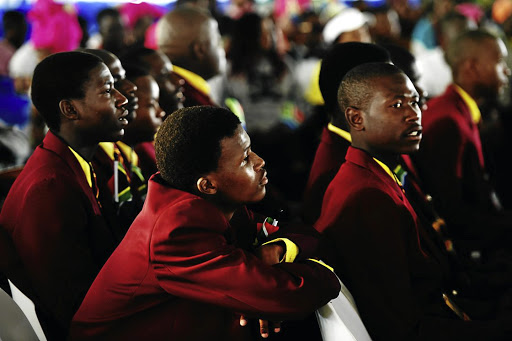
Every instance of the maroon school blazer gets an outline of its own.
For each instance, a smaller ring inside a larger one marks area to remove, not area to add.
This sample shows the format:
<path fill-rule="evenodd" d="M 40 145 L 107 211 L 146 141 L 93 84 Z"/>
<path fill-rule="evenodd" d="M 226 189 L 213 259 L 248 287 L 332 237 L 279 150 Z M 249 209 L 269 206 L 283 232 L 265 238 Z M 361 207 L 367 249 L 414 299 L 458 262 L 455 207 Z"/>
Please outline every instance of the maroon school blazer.
<path fill-rule="evenodd" d="M 413 156 L 427 193 L 431 193 L 436 200 L 436 208 L 447 221 L 453 235 L 455 239 L 492 240 L 501 239 L 500 235 L 504 231 L 509 230 L 512 220 L 511 216 L 500 217 L 496 214 L 498 210 L 493 199 L 493 190 L 486 173 L 480 137 L 478 127 L 472 120 L 469 109 L 462 98 L 451 84 L 441 96 L 431 99 L 428 103 L 428 108 L 422 115 L 423 136 L 419 152 Z"/>
<path fill-rule="evenodd" d="M 426 248 L 420 242 L 418 217 L 399 186 L 369 154 L 362 150 L 350 147 L 346 156 L 346 160 L 329 186 L 325 195 L 321 215 L 315 225 L 316 230 L 323 233 L 332 253 L 329 262 L 334 264 L 338 275 L 353 296 L 363 322 L 373 340 L 503 340 L 503 326 L 496 322 L 463 322 L 444 304 L 442 296 L 442 274 L 439 263 L 427 253 Z"/>
<path fill-rule="evenodd" d="M 255 225 L 248 222 L 237 232 L 214 205 L 195 195 L 172 188 L 165 184 L 158 174 L 149 181 L 149 191 L 144 207 L 119 246 L 109 259 L 97 277 L 73 320 L 71 334 L 71 340 L 247 340 L 259 338 L 258 332 L 249 336 L 249 329 L 240 327 L 238 312 L 249 316 L 281 320 L 305 316 L 339 294 L 339 282 L 330 270 L 314 262 L 284 263 L 268 267 L 247 250 L 239 247 L 239 241 L 246 239 L 243 235 L 256 235 Z"/>
<path fill-rule="evenodd" d="M 41 323 L 49 339 L 64 339 L 72 318 L 94 278 L 118 242 L 103 218 L 94 193 L 87 181 L 81 166 L 64 141 L 49 131 L 41 145 L 37 147 L 11 188 L 3 206 L 0 216 L 0 225 L 7 230 L 12 239 L 27 272 L 27 277 L 35 291 L 35 295 L 28 295 L 34 302 Z"/>

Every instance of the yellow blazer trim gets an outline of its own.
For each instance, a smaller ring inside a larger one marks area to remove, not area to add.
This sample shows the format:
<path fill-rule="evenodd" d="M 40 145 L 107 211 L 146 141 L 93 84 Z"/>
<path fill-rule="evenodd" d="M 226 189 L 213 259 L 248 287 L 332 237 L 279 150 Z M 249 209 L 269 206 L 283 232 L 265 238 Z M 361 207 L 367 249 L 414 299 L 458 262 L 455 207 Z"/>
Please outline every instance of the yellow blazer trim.
<path fill-rule="evenodd" d="M 139 160 L 138 156 L 134 150 L 128 145 L 120 141 L 116 142 L 116 143 L 118 147 L 123 153 L 126 157 L 129 164 L 133 165 L 137 165 L 139 164 Z"/>
<path fill-rule="evenodd" d="M 395 173 L 393 173 L 387 165 L 375 158 L 373 158 L 385 171 L 401 188 L 402 186 L 402 184 L 398 178 Z"/>
<path fill-rule="evenodd" d="M 338 135 L 344 139 L 351 143 L 352 141 L 350 133 L 340 128 L 335 126 L 331 123 L 328 123 L 328 127 L 327 125 L 328 130 Z"/>
<path fill-rule="evenodd" d="M 319 87 L 319 76 L 321 68 L 321 61 L 318 61 L 314 68 L 313 67 L 313 72 L 307 89 L 304 94 L 306 101 L 313 105 L 322 105 L 325 103 Z"/>
<path fill-rule="evenodd" d="M 114 160 L 114 143 L 112 142 L 100 142 L 99 145 L 111 159 L 112 160 Z"/>
<path fill-rule="evenodd" d="M 468 107 L 470 111 L 471 116 L 474 123 L 477 124 L 481 121 L 481 112 L 478 107 L 478 106 L 474 99 L 464 90 L 459 86 L 455 84 L 454 83 L 454 88 L 456 91 L 462 98 Z"/>
<path fill-rule="evenodd" d="M 79 154 L 75 151 L 69 146 L 68 147 L 75 157 L 79 163 L 84 173 L 88 183 L 91 188 L 93 187 L 91 176 L 91 171 L 92 167 L 89 162 L 88 162 Z"/>
<path fill-rule="evenodd" d="M 189 83 L 196 88 L 202 92 L 207 95 L 210 95 L 211 90 L 209 85 L 206 80 L 205 80 L 200 76 L 190 71 L 180 67 L 173 65 L 173 71 L 183 78 Z"/>
<path fill-rule="evenodd" d="M 112 142 L 100 142 L 99 145 L 105 152 L 110 158 L 111 160 L 115 160 L 114 149 L 114 143 Z M 126 177 L 127 175 L 126 171 L 123 166 L 122 163 L 119 163 L 118 170 L 120 170 Z"/>
<path fill-rule="evenodd" d="M 282 242 L 284 242 L 286 246 L 286 250 L 282 260 L 279 262 L 293 263 L 296 258 L 299 252 L 299 249 L 297 245 L 290 240 L 286 238 L 278 238 L 267 242 L 261 245 L 264 245 L 281 241 Z"/>

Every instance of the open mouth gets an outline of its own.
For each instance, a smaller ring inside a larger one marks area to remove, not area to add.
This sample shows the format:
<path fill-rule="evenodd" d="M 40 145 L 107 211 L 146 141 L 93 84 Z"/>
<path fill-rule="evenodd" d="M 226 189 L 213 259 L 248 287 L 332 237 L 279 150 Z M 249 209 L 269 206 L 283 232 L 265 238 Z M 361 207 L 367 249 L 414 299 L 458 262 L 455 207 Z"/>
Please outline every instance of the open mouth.
<path fill-rule="evenodd" d="M 421 138 L 422 134 L 422 127 L 418 125 L 412 128 L 405 132 L 404 136 L 408 138 L 417 139 Z"/>
<path fill-rule="evenodd" d="M 125 109 L 123 112 L 122 117 L 121 115 L 118 119 L 118 121 L 120 121 L 122 125 L 127 125 L 128 123 L 127 117 L 128 115 L 128 110 Z"/>

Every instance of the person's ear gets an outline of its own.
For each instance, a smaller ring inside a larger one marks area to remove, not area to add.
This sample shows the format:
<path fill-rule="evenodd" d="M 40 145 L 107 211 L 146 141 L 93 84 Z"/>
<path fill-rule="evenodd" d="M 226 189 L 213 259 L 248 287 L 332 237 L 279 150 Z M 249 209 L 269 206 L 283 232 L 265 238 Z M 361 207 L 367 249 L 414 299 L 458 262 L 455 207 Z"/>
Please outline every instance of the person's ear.
<path fill-rule="evenodd" d="M 362 110 L 359 109 L 351 106 L 350 106 L 346 108 L 345 113 L 345 117 L 350 129 L 358 130 L 359 131 L 364 130 L 364 122 L 362 114 Z"/>
<path fill-rule="evenodd" d="M 193 56 L 198 60 L 203 60 L 205 57 L 207 53 L 207 49 L 205 44 L 206 43 L 199 40 L 195 40 L 192 44 L 191 49 L 192 47 Z"/>
<path fill-rule="evenodd" d="M 466 77 L 471 75 L 472 79 L 479 79 L 480 77 L 480 64 L 476 58 L 469 58 L 467 59 L 461 63 L 461 69 L 460 73 L 466 75 Z"/>
<path fill-rule="evenodd" d="M 211 182 L 209 178 L 205 177 L 201 177 L 197 180 L 196 184 L 197 190 L 201 193 L 211 195 L 217 193 L 217 187 Z"/>
<path fill-rule="evenodd" d="M 71 100 L 61 100 L 59 103 L 59 107 L 61 114 L 65 116 L 66 118 L 70 120 L 74 120 L 78 119 L 78 113 L 75 106 L 74 105 Z"/>

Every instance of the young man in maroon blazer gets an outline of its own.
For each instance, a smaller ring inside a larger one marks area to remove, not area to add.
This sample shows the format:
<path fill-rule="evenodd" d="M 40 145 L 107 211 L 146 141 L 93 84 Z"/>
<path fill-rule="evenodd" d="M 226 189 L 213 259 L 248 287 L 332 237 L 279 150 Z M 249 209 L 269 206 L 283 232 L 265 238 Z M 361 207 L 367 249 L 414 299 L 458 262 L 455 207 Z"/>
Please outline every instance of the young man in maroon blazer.
<path fill-rule="evenodd" d="M 90 163 L 100 141 L 115 141 L 122 137 L 126 122 L 126 98 L 113 87 L 114 81 L 108 67 L 97 57 L 83 52 L 65 52 L 51 55 L 39 63 L 34 72 L 31 93 L 33 103 L 50 129 L 42 144 L 37 147 L 13 185 L 5 201 L 0 217 L 0 224 L 10 235 L 21 258 L 34 291 L 29 297 L 33 300 L 40 321 L 48 340 L 65 340 L 71 319 L 98 271 L 119 242 L 111 228 L 106 223 L 101 213 L 94 171 Z"/>
<path fill-rule="evenodd" d="M 329 186 L 324 198 L 321 215 L 314 227 L 323 234 L 326 241 L 334 251 L 329 259 L 353 296 L 363 322 L 373 340 L 509 340 L 511 330 L 506 320 L 497 320 L 472 322 L 461 308 L 456 305 L 451 294 L 444 292 L 441 264 L 431 253 L 432 245 L 421 232 L 421 222 L 406 196 L 399 180 L 392 171 L 398 162 L 400 154 L 409 154 L 418 150 L 421 138 L 421 112 L 418 104 L 419 95 L 408 77 L 396 66 L 384 63 L 371 63 L 358 66 L 347 73 L 338 92 L 340 108 L 345 114 L 352 138 L 352 144 L 347 151 L 346 160 Z"/>
<path fill-rule="evenodd" d="M 497 37 L 487 32 L 477 30 L 467 32 L 461 35 L 448 47 L 447 56 L 453 75 L 453 82 L 442 95 L 427 102 L 428 108 L 424 113 L 422 123 L 424 128 L 422 144 L 418 154 L 414 156 L 420 176 L 427 190 L 435 199 L 436 208 L 447 221 L 450 233 L 456 244 L 464 249 L 466 258 L 472 250 L 488 251 L 492 253 L 498 247 L 510 248 L 512 237 L 512 211 L 503 210 L 492 185 L 484 155 L 479 127 L 482 123 L 482 117 L 479 107 L 485 100 L 495 100 L 507 84 L 511 72 L 506 63 L 507 53 L 505 44 Z"/>
<path fill-rule="evenodd" d="M 244 205 L 264 199 L 268 180 L 263 160 L 251 150 L 250 139 L 235 115 L 226 109 L 207 106 L 197 106 L 178 110 L 163 122 L 156 139 L 157 164 L 160 171 L 149 181 L 149 190 L 145 205 L 120 245 L 107 262 L 93 284 L 74 319 L 71 334 L 73 340 L 238 340 L 250 340 L 259 338 L 258 334 L 251 334 L 250 329 L 240 326 L 240 315 L 276 320 L 304 317 L 339 294 L 339 283 L 331 270 L 311 259 L 317 244 L 314 230 L 312 235 L 278 232 L 271 236 L 271 243 L 259 247 L 265 232 Z M 276 228 L 267 222 L 264 226 L 271 231 Z"/>
<path fill-rule="evenodd" d="M 311 168 L 304 195 L 301 214 L 304 221 L 313 224 L 319 217 L 324 194 L 329 184 L 345 160 L 345 155 L 351 141 L 344 115 L 339 108 L 337 100 L 337 91 L 342 79 L 349 70 L 356 66 L 366 62 L 390 62 L 390 55 L 384 48 L 374 44 L 357 42 L 348 42 L 332 46 L 322 61 L 319 79 L 319 86 L 325 103 L 324 107 L 329 120 L 328 125 L 323 127 L 319 144 Z"/>

